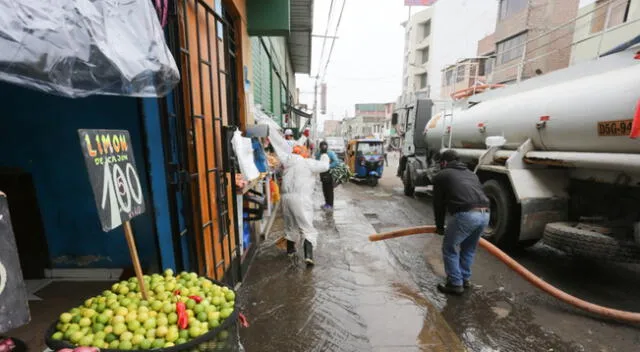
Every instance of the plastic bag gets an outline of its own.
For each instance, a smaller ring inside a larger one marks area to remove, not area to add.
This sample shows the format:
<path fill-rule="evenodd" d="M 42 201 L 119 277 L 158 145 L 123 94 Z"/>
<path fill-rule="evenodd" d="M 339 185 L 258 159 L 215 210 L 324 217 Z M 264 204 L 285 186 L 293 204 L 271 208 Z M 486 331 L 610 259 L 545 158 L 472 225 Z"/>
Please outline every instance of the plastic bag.
<path fill-rule="evenodd" d="M 267 162 L 267 158 L 266 154 L 262 145 L 258 139 L 254 137 L 252 140 L 252 144 L 256 166 L 261 173 L 267 172 L 269 167 Z"/>
<path fill-rule="evenodd" d="M 242 137 L 242 133 L 240 131 L 236 131 L 231 141 L 233 148 L 238 160 L 238 162 L 241 172 L 245 178 L 245 179 L 250 181 L 257 178 L 260 174 L 255 164 L 252 143 L 250 138 Z"/>
<path fill-rule="evenodd" d="M 155 10 L 150 0 L 109 1 L 83 0 L 0 0 L 0 76 L 0 80 L 49 93 L 73 98 L 98 94 L 143 97 L 165 96 L 180 80 L 179 70 L 167 45 Z"/>

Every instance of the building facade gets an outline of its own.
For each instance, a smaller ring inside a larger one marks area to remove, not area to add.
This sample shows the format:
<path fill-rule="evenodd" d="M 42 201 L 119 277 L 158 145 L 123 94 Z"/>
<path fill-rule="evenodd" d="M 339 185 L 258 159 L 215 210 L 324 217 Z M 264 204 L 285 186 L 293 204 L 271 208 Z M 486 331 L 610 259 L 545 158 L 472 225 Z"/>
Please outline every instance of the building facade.
<path fill-rule="evenodd" d="M 487 58 L 483 57 L 471 58 L 461 60 L 457 63 L 443 68 L 442 83 L 440 94 L 440 99 L 447 99 L 451 98 L 452 93 L 469 88 L 486 84 L 486 78 L 485 73 Z"/>
<path fill-rule="evenodd" d="M 389 108 L 389 104 L 379 103 L 371 103 L 367 104 L 355 104 L 355 117 L 344 118 L 342 126 L 342 133 L 345 138 L 349 139 L 371 137 L 382 138 L 384 134 L 385 120 Z"/>
<path fill-rule="evenodd" d="M 252 65 L 250 74 L 252 78 L 250 84 L 255 106 L 270 116 L 281 126 L 298 130 L 306 124 L 311 116 L 299 110 L 298 90 L 295 83 L 295 74 L 309 74 L 311 66 L 311 45 L 312 17 L 313 0 L 292 0 L 290 1 L 248 1 L 248 33 L 251 37 L 251 51 Z"/>
<path fill-rule="evenodd" d="M 573 38 L 573 46 L 571 54 L 571 65 L 587 60 L 594 59 L 619 45 L 640 35 L 640 0 L 581 0 L 575 25 L 575 30 Z"/>
<path fill-rule="evenodd" d="M 493 62 L 487 64 L 490 68 L 489 79 L 490 83 L 509 83 L 557 70 L 568 66 L 570 62 L 573 26 L 566 24 L 576 17 L 579 0 L 499 0 L 498 13 L 493 39 L 495 46 Z M 487 47 L 487 37 L 478 46 L 478 51 L 491 52 Z"/>
<path fill-rule="evenodd" d="M 473 1 L 455 0 L 439 1 L 439 2 L 411 16 L 403 25 L 405 29 L 405 44 L 403 60 L 403 70 L 402 95 L 399 103 L 404 103 L 416 97 L 429 97 L 433 99 L 440 99 L 441 95 L 442 71 L 446 66 L 456 62 L 461 59 L 475 56 L 478 40 L 493 32 L 497 11 L 497 4 L 495 0 L 477 0 Z"/>
<path fill-rule="evenodd" d="M 336 120 L 326 120 L 325 122 L 324 120 L 323 133 L 323 137 L 330 137 L 341 136 L 342 134 L 341 128 L 342 124 L 342 121 Z"/>

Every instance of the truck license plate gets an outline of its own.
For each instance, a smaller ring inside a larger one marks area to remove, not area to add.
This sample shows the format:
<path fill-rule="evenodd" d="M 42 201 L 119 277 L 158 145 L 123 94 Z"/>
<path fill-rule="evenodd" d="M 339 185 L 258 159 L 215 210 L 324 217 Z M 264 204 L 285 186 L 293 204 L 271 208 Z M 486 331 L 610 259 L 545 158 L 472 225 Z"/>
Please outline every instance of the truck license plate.
<path fill-rule="evenodd" d="M 631 132 L 633 119 L 629 119 L 627 120 L 601 121 L 598 122 L 598 136 L 604 137 L 605 136 L 628 136 Z"/>

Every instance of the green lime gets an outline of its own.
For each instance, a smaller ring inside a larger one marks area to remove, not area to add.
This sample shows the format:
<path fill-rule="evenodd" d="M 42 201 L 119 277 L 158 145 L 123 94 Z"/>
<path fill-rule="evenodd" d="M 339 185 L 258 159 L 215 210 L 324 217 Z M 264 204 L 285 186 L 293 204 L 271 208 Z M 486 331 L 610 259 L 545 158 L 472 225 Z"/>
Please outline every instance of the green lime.
<path fill-rule="evenodd" d="M 232 313 L 233 312 L 233 308 L 223 308 L 220 313 L 220 317 L 223 319 L 225 319 L 229 317 Z"/>
<path fill-rule="evenodd" d="M 188 340 L 189 338 L 189 334 L 188 330 L 180 330 L 179 333 L 179 339 L 183 339 Z"/>
<path fill-rule="evenodd" d="M 178 317 L 176 313 L 174 312 L 172 312 L 167 315 L 168 322 L 171 326 L 172 325 L 176 324 Z"/>
<path fill-rule="evenodd" d="M 52 339 L 55 340 L 62 340 L 64 336 L 63 333 L 58 331 L 59 332 L 57 332 L 52 335 Z"/>
<path fill-rule="evenodd" d="M 119 343 L 121 343 L 117 340 L 113 340 L 113 341 L 109 343 L 109 349 L 119 349 Z"/>
<path fill-rule="evenodd" d="M 208 316 L 206 312 L 203 311 L 197 314 L 197 319 L 202 322 L 206 322 L 208 318 Z"/>
<path fill-rule="evenodd" d="M 152 340 L 148 339 L 145 339 L 141 341 L 139 345 L 140 349 L 145 350 L 151 349 L 152 345 Z"/>
<path fill-rule="evenodd" d="M 210 319 L 208 320 L 209 328 L 213 329 L 221 325 L 218 319 Z"/>
<path fill-rule="evenodd" d="M 124 331 L 120 336 L 120 341 L 131 341 L 131 340 L 133 337 L 133 333 L 132 333 L 129 331 Z"/>
<path fill-rule="evenodd" d="M 73 317 L 73 315 L 69 313 L 62 313 L 59 318 L 62 323 L 70 323 Z"/>
<path fill-rule="evenodd" d="M 144 335 L 136 334 L 136 336 L 135 334 L 131 340 L 131 341 L 133 345 L 139 345 L 144 339 L 145 341 L 145 337 Z"/>
<path fill-rule="evenodd" d="M 104 339 L 106 341 L 104 342 L 110 343 L 116 340 L 118 338 L 112 333 L 110 333 L 106 335 Z"/>
<path fill-rule="evenodd" d="M 147 329 L 147 330 L 156 328 L 157 324 L 157 322 L 155 318 L 148 318 L 144 323 L 144 328 Z"/>
<path fill-rule="evenodd" d="M 155 339 L 153 343 L 152 342 L 152 347 L 153 349 L 162 348 L 164 347 L 165 343 L 164 339 Z"/>
<path fill-rule="evenodd" d="M 187 308 L 190 309 L 194 309 L 194 308 L 196 305 L 197 304 L 195 300 L 191 299 L 189 299 L 186 304 Z"/>
<path fill-rule="evenodd" d="M 133 346 L 132 342 L 127 340 L 128 341 L 120 341 L 119 345 L 119 349 L 122 350 L 130 350 L 134 347 Z"/>

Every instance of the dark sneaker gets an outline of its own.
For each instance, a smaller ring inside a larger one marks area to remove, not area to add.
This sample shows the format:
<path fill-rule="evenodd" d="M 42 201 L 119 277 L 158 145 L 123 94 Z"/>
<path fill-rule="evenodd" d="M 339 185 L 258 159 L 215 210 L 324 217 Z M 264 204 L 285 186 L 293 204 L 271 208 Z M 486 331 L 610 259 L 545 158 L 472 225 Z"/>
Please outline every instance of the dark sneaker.
<path fill-rule="evenodd" d="M 471 288 L 472 286 L 469 280 L 464 280 L 463 283 L 463 288 L 468 289 L 466 288 Z"/>
<path fill-rule="evenodd" d="M 290 257 L 291 256 L 296 253 L 295 242 L 293 241 L 287 240 L 287 253 Z"/>
<path fill-rule="evenodd" d="M 457 295 L 461 295 L 464 291 L 464 287 L 463 286 L 459 286 L 453 285 L 447 282 L 446 284 L 438 284 L 437 287 L 440 292 L 447 294 Z"/>
<path fill-rule="evenodd" d="M 311 266 L 315 264 L 313 258 L 313 247 L 311 243 L 307 240 L 305 240 L 304 243 L 304 253 L 305 261 L 307 265 Z"/>

